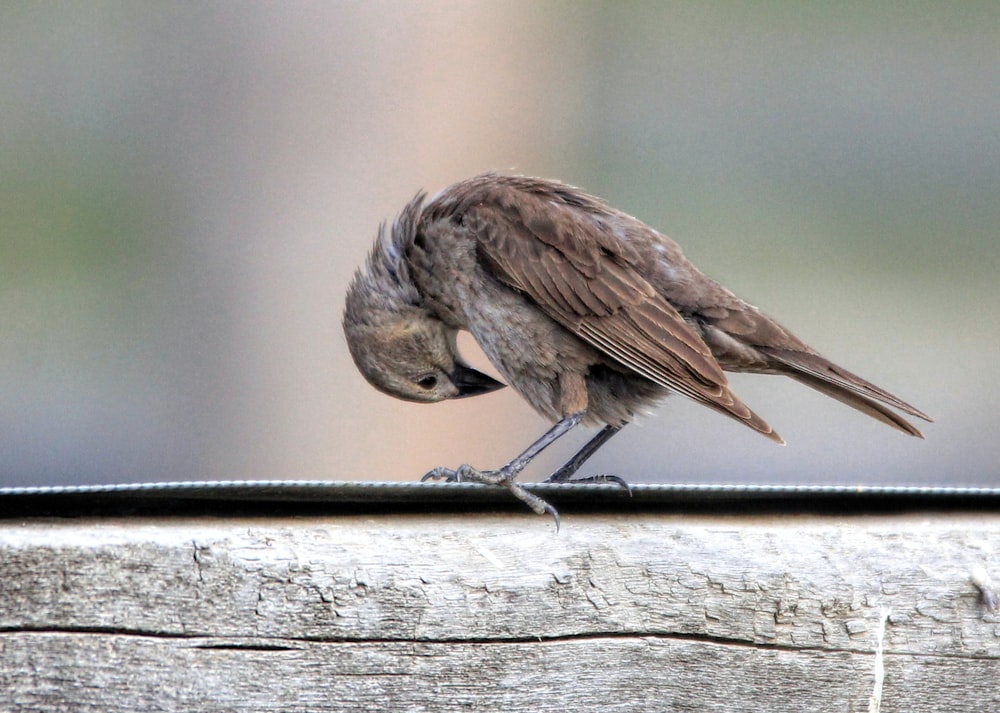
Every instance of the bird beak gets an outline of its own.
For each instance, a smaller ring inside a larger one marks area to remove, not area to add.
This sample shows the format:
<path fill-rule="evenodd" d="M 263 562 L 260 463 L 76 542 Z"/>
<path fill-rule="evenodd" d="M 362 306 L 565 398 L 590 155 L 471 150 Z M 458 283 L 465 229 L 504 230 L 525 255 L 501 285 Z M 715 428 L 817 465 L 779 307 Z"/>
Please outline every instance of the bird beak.
<path fill-rule="evenodd" d="M 457 362 L 454 369 L 449 377 L 459 392 L 456 398 L 461 398 L 488 393 L 503 388 L 504 384 L 483 373 Z"/>

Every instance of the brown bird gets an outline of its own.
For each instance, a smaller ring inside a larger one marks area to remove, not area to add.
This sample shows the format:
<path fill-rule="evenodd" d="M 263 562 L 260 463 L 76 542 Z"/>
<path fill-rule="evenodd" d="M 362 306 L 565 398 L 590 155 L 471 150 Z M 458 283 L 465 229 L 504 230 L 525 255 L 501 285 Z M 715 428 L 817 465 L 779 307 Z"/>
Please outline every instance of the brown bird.
<path fill-rule="evenodd" d="M 907 434 L 922 437 L 922 433 L 888 406 L 930 422 L 929 416 L 886 391 L 830 362 L 780 325 L 698 270 L 670 238 L 581 190 L 556 181 L 487 173 L 450 186 L 427 201 L 422 193 L 409 202 L 390 227 L 383 224 L 366 266 L 355 274 L 347 294 L 343 325 L 352 357 L 365 378 L 379 390 L 402 399 L 427 403 L 491 392 L 504 385 L 464 364 L 454 340 L 459 330 L 468 330 L 506 381 L 554 426 L 520 455 L 498 470 L 481 471 L 468 465 L 431 470 L 423 479 L 466 480 L 503 485 L 537 512 L 558 516 L 553 507 L 514 482 L 517 475 L 539 452 L 580 423 L 603 425 L 603 429 L 547 481 L 552 482 L 593 482 L 595 478 L 570 480 L 586 459 L 643 410 L 673 391 L 684 395 L 783 444 L 781 437 L 730 390 L 724 371 L 787 375 Z M 595 479 L 625 483 L 611 475 Z"/>

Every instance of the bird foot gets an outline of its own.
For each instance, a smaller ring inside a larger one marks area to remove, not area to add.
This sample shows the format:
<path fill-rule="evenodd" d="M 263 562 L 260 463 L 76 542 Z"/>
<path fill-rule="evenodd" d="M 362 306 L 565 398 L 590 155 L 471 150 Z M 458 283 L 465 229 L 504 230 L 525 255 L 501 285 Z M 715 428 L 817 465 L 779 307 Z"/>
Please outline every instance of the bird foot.
<path fill-rule="evenodd" d="M 603 474 L 573 479 L 571 473 L 564 473 L 559 470 L 543 482 L 571 485 L 580 484 L 607 483 L 614 484 L 621 486 L 632 497 L 632 489 L 628 482 L 618 476 L 607 474 Z"/>
<path fill-rule="evenodd" d="M 443 480 L 447 482 L 473 482 L 492 485 L 504 485 L 515 478 L 517 473 L 506 467 L 498 470 L 480 470 L 468 464 L 463 464 L 457 469 L 451 469 L 443 467 L 437 467 L 427 473 L 421 478 L 421 483 L 430 480 Z"/>
<path fill-rule="evenodd" d="M 421 482 L 432 480 L 442 480 L 446 482 L 474 482 L 489 485 L 502 486 L 507 488 L 513 496 L 525 503 L 529 508 L 539 515 L 549 514 L 554 518 L 557 532 L 560 526 L 560 517 L 558 512 L 553 506 L 543 499 L 529 492 L 515 480 L 519 471 L 506 466 L 497 470 L 488 470 L 482 471 L 464 463 L 457 469 L 439 467 L 430 471 L 421 478 Z"/>

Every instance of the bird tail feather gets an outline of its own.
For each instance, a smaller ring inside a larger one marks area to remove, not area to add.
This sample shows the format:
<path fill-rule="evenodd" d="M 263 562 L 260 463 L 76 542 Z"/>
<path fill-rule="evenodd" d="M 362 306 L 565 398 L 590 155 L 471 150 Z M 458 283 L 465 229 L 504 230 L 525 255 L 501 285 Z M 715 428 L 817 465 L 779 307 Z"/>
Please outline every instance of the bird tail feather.
<path fill-rule="evenodd" d="M 923 438 L 921 431 L 886 406 L 889 406 L 929 422 L 933 420 L 924 413 L 901 399 L 814 353 L 777 349 L 757 348 L 771 358 L 773 369 L 895 428 L 910 435 Z"/>

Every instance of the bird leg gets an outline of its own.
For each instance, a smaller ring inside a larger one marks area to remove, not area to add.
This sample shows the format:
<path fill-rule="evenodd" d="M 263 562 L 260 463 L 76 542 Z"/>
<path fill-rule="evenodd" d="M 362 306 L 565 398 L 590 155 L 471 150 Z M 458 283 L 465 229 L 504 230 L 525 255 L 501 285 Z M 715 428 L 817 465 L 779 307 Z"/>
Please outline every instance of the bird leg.
<path fill-rule="evenodd" d="M 523 452 L 510 462 L 499 469 L 482 471 L 465 464 L 454 470 L 443 467 L 433 469 L 421 478 L 421 482 L 432 480 L 444 480 L 448 482 L 475 482 L 506 487 L 517 498 L 538 514 L 550 513 L 554 518 L 558 529 L 559 523 L 559 515 L 555 508 L 541 498 L 528 492 L 515 480 L 519 473 L 541 452 L 580 423 L 584 415 L 582 411 L 567 416 L 560 420 Z"/>
<path fill-rule="evenodd" d="M 566 463 L 553 473 L 543 482 L 552 483 L 574 484 L 587 483 L 614 483 L 623 487 L 631 494 L 631 488 L 625 480 L 617 476 L 604 474 L 576 479 L 571 478 L 588 459 L 613 436 L 623 428 L 624 425 L 607 425 L 589 441 L 573 456 Z"/>

